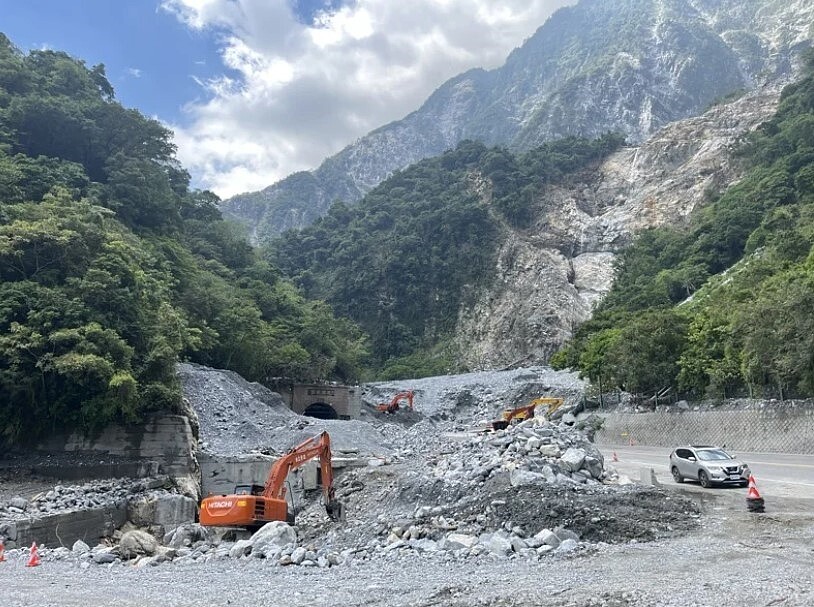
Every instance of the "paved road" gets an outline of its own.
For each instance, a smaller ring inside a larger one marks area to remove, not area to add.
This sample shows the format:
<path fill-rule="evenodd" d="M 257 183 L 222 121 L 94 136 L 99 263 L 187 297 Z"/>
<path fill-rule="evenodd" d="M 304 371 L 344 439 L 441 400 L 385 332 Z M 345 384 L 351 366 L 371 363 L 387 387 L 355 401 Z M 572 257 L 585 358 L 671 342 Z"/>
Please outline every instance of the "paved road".
<path fill-rule="evenodd" d="M 767 491 L 782 497 L 814 498 L 814 456 L 770 453 L 733 452 L 732 454 L 749 464 L 761 495 Z M 665 484 L 675 485 L 669 472 L 668 461 L 670 449 L 661 447 L 627 446 L 599 446 L 607 459 L 612 461 L 612 453 L 616 453 L 619 462 L 609 461 L 616 469 L 638 481 L 641 468 L 653 468 L 659 481 Z"/>

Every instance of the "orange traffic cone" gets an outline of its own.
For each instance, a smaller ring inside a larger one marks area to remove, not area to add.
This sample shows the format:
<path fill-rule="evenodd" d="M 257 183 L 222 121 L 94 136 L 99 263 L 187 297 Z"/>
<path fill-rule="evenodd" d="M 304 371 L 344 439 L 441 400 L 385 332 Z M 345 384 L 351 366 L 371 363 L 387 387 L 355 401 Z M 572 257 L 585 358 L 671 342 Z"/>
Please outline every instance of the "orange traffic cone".
<path fill-rule="evenodd" d="M 6 561 L 4 544 L 2 540 L 0 540 L 0 562 L 2 562 Z"/>
<path fill-rule="evenodd" d="M 751 512 L 765 512 L 765 507 L 764 500 L 761 496 L 756 486 L 756 483 L 753 475 L 750 475 L 748 484 L 747 503 L 747 509 Z"/>
<path fill-rule="evenodd" d="M 26 562 L 26 567 L 32 567 L 39 566 L 41 562 L 38 552 L 38 548 L 37 547 L 36 542 L 33 542 L 31 548 L 30 557 L 27 563 Z"/>

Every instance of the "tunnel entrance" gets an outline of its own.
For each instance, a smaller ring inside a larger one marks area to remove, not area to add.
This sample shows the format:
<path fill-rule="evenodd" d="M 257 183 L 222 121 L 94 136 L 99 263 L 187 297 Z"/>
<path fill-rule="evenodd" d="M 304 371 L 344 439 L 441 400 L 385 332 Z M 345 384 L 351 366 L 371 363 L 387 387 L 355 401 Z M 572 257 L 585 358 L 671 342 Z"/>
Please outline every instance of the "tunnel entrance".
<path fill-rule="evenodd" d="M 329 404 L 320 402 L 318 402 L 310 405 L 304 410 L 303 415 L 321 419 L 334 420 L 339 418 L 337 411 Z"/>

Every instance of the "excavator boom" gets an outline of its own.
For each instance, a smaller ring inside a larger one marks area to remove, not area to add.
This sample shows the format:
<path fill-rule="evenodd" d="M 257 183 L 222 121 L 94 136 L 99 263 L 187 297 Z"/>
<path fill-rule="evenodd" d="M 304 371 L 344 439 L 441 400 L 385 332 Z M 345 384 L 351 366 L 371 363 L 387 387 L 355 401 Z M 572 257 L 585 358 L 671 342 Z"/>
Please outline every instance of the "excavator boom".
<path fill-rule="evenodd" d="M 394 413 L 400 409 L 399 401 L 406 400 L 407 402 L 407 409 L 414 410 L 413 404 L 414 392 L 413 390 L 408 390 L 406 391 L 400 392 L 393 397 L 389 403 L 381 403 L 376 406 L 376 411 L 387 413 Z"/>
<path fill-rule="evenodd" d="M 550 417 L 553 412 L 563 405 L 565 399 L 558 397 L 540 397 L 533 400 L 528 404 L 518 407 L 507 409 L 502 412 L 501 419 L 492 421 L 492 428 L 496 430 L 507 428 L 513 420 L 523 420 L 535 417 L 535 411 L 538 406 L 547 405 L 548 407 L 546 414 Z"/>
<path fill-rule="evenodd" d="M 291 470 L 299 467 L 311 459 L 318 456 L 320 460 L 323 497 L 329 517 L 333 520 L 340 520 L 343 515 L 342 504 L 336 500 L 333 485 L 333 472 L 331 462 L 330 438 L 327 432 L 322 433 L 303 442 L 278 459 L 272 466 L 262 492 L 243 494 L 236 491 L 233 495 L 209 496 L 202 501 L 200 513 L 200 524 L 206 526 L 233 526 L 256 527 L 273 520 L 293 522 L 293 516 L 289 513 L 285 493 L 285 481 Z"/>

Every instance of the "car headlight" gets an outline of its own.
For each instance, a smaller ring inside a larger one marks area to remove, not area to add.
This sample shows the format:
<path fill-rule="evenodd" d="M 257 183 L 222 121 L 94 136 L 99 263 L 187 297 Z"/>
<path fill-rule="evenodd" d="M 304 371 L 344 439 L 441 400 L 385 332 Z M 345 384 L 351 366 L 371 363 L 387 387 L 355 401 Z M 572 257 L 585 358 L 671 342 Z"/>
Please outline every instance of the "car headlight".
<path fill-rule="evenodd" d="M 711 471 L 715 472 L 719 472 L 723 469 L 719 466 L 708 466 L 708 469 Z"/>

